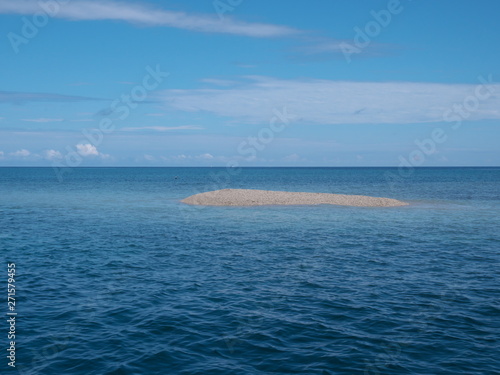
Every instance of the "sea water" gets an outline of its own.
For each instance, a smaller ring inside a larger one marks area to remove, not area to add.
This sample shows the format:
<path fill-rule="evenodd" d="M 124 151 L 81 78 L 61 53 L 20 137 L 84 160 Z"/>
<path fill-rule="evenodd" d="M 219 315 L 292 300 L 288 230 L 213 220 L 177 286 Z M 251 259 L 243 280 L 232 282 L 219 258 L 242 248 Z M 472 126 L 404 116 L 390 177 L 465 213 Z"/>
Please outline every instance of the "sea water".
<path fill-rule="evenodd" d="M 500 374 L 500 168 L 421 168 L 410 170 L 383 168 L 245 168 L 237 171 L 223 168 L 78 168 L 68 171 L 61 182 L 51 168 L 0 168 L 0 240 L 2 316 L 7 313 L 7 263 L 16 264 L 15 368 L 8 366 L 9 328 L 6 314 L 0 339 L 2 374 L 281 374 Z M 199 192 L 224 188 L 239 188 L 369 195 L 399 199 L 411 203 L 406 207 L 372 208 L 329 206 L 194 207 L 181 204 L 181 199 Z"/>

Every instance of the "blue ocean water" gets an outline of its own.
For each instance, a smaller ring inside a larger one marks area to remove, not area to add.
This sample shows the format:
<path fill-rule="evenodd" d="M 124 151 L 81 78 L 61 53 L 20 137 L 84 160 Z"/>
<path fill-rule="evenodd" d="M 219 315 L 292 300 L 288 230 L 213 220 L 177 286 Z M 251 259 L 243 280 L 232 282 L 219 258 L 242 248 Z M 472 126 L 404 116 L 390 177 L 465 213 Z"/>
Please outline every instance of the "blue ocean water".
<path fill-rule="evenodd" d="M 2 354 L 1 374 L 323 374 L 500 374 L 500 168 L 422 168 L 404 171 L 387 168 L 246 168 L 236 172 L 220 168 L 80 168 L 69 171 L 60 182 L 51 168 L 0 168 L 0 245 L 2 300 L 6 300 L 7 263 L 16 263 L 16 369 L 10 368 Z M 357 208 L 333 206 L 197 207 L 183 205 L 179 200 L 198 192 L 228 187 L 372 195 L 410 201 L 410 206 L 390 208 Z M 6 354 L 8 324 L 4 319 L 0 346 Z"/>

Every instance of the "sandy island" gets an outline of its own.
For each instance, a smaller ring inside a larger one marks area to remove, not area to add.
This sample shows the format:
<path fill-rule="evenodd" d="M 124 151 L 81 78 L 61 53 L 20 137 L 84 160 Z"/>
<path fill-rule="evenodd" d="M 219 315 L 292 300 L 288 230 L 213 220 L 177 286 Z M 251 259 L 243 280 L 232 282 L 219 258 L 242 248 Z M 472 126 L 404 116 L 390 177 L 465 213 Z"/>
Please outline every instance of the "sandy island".
<path fill-rule="evenodd" d="M 405 206 L 409 204 L 395 199 L 374 197 L 358 195 L 351 195 L 320 193 L 290 192 L 261 190 L 241 189 L 224 189 L 193 195 L 182 200 L 183 203 L 194 205 L 217 206 L 250 206 L 273 205 L 313 205 L 326 204 L 346 206 L 373 207 L 388 207 Z"/>

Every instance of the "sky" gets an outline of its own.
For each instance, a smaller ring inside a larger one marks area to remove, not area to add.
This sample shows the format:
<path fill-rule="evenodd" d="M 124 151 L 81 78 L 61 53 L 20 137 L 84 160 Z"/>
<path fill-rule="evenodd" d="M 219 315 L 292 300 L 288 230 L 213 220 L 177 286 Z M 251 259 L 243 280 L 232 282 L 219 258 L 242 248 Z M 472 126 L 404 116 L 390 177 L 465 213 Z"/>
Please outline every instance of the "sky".
<path fill-rule="evenodd" d="M 270 1 L 266 0 L 176 0 L 116 1 L 68 0 L 0 0 L 0 166 L 277 166 L 500 166 L 500 39 L 500 2 L 493 0 L 313 0 Z"/>

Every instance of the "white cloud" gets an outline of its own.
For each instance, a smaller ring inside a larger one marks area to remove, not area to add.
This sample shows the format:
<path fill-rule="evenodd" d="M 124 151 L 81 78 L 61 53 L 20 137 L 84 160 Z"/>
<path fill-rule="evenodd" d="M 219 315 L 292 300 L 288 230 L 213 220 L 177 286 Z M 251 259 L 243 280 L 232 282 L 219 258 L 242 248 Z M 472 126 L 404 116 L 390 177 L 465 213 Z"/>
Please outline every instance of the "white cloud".
<path fill-rule="evenodd" d="M 8 154 L 11 156 L 18 158 L 25 158 L 31 155 L 30 151 L 29 151 L 25 149 L 20 149 L 22 150 L 16 150 L 18 151 Z"/>
<path fill-rule="evenodd" d="M 152 155 L 146 154 L 143 156 L 145 160 L 153 162 L 154 161 L 156 161 L 156 158 Z"/>
<path fill-rule="evenodd" d="M 152 130 L 162 132 L 166 131 L 179 130 L 196 130 L 205 129 L 203 128 L 198 126 L 184 125 L 186 126 L 165 127 L 160 126 L 142 127 L 128 127 L 122 128 L 119 130 L 124 131 L 133 131 Z"/>
<path fill-rule="evenodd" d="M 76 147 L 77 153 L 83 157 L 99 157 L 102 159 L 111 159 L 111 155 L 99 152 L 95 146 L 91 144 L 77 144 Z"/>
<path fill-rule="evenodd" d="M 64 121 L 64 119 L 54 118 L 38 118 L 34 119 L 22 119 L 22 121 L 40 123 L 59 122 Z"/>
<path fill-rule="evenodd" d="M 300 156 L 298 154 L 294 153 L 284 157 L 282 160 L 288 162 L 293 162 L 301 160 Z"/>
<path fill-rule="evenodd" d="M 118 20 L 146 26 L 163 26 L 202 32 L 223 33 L 255 37 L 277 37 L 298 34 L 297 30 L 284 26 L 268 24 L 243 22 L 228 17 L 222 22 L 217 15 L 193 14 L 177 11 L 164 10 L 152 5 L 147 5 L 114 1 L 79 1 L 75 0 L 59 6 L 58 11 L 53 17 L 71 20 Z M 30 15 L 42 11 L 38 0 L 18 0 L 14 1 L 0 1 L 0 14 L 15 14 Z"/>
<path fill-rule="evenodd" d="M 427 122 L 442 122 L 444 113 L 453 108 L 453 104 L 463 104 L 464 100 L 474 94 L 478 86 L 473 84 L 452 84 L 405 82 L 360 82 L 317 80 L 285 80 L 267 77 L 252 76 L 246 78 L 251 80 L 233 89 L 222 89 L 166 90 L 160 94 L 169 108 L 189 112 L 203 111 L 248 122 L 269 122 L 275 110 L 281 111 L 285 106 L 289 115 L 296 115 L 302 122 L 310 124 L 399 124 Z M 487 87 L 495 93 L 487 99 L 480 101 L 477 109 L 471 112 L 467 120 L 500 119 L 500 84 L 492 84 Z M 488 92 L 484 86 L 481 90 L 481 95 L 485 96 Z"/>
<path fill-rule="evenodd" d="M 2 151 L 0 151 L 0 159 L 3 159 L 4 157 L 4 152 Z"/>
<path fill-rule="evenodd" d="M 94 145 L 88 144 L 77 144 L 76 147 L 78 154 L 79 154 L 84 157 L 95 156 L 99 156 L 99 153 L 97 149 Z"/>
<path fill-rule="evenodd" d="M 211 160 L 215 159 L 215 157 L 209 153 L 204 153 L 206 154 L 194 155 L 188 155 L 182 154 L 175 156 L 174 156 L 167 158 L 163 158 L 166 160 L 178 160 L 176 161 L 183 160 L 199 160 L 197 161 L 204 160 Z"/>
<path fill-rule="evenodd" d="M 208 153 L 204 153 L 206 154 L 199 155 L 198 158 L 201 159 L 209 160 L 214 158 L 213 155 L 212 155 Z"/>
<path fill-rule="evenodd" d="M 54 150 L 50 149 L 52 150 L 48 150 L 44 151 L 43 156 L 46 160 L 58 160 L 63 158 L 63 156 L 61 153 L 61 152 Z"/>

